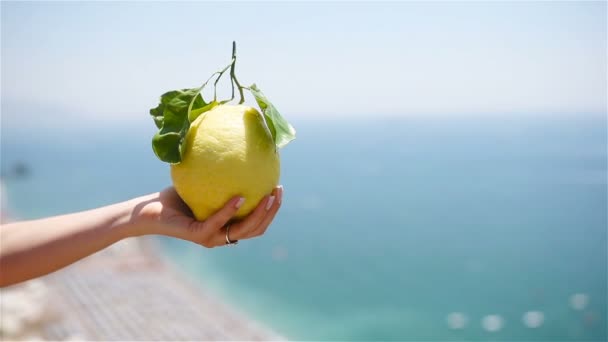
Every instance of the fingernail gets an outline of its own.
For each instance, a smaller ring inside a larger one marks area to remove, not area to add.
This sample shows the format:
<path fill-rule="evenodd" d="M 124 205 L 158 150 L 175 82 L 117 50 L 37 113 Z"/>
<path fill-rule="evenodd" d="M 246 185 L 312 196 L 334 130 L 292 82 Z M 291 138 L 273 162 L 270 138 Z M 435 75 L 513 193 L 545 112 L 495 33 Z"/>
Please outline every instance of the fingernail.
<path fill-rule="evenodd" d="M 282 185 L 279 185 L 278 199 L 278 203 L 280 204 L 282 203 L 283 191 L 284 190 Z"/>
<path fill-rule="evenodd" d="M 244 197 L 240 197 L 236 203 L 234 207 L 238 209 L 239 208 L 244 204 L 245 200 L 245 198 Z"/>
<path fill-rule="evenodd" d="M 265 209 L 268 210 L 270 209 L 274 202 L 275 198 L 275 196 L 270 196 L 266 205 Z"/>

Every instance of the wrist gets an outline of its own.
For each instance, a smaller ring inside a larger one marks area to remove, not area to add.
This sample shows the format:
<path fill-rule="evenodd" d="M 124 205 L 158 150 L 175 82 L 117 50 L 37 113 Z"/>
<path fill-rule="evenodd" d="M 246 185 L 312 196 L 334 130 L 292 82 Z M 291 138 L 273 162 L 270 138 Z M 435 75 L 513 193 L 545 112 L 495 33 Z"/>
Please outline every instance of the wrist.
<path fill-rule="evenodd" d="M 134 237 L 152 234 L 156 234 L 157 228 L 159 224 L 158 210 L 156 210 L 155 205 L 158 201 L 159 194 L 157 193 L 142 196 L 119 204 L 119 217 L 116 221 L 116 226 L 123 238 Z"/>
<path fill-rule="evenodd" d="M 137 209 L 135 200 L 130 200 L 119 203 L 103 208 L 109 212 L 108 218 L 110 217 L 109 227 L 115 240 L 120 240 L 141 235 L 141 228 L 136 213 Z"/>

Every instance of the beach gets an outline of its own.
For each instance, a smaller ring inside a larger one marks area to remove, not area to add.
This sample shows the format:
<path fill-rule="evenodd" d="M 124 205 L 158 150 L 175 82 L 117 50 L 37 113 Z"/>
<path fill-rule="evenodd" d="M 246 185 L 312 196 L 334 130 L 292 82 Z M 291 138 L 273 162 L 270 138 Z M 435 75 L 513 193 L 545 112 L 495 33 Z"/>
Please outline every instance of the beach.
<path fill-rule="evenodd" d="M 285 339 L 240 313 L 236 308 L 230 307 L 174 269 L 160 254 L 153 238 L 138 238 L 123 241 L 52 274 L 0 290 L 1 305 L 0 338 L 4 341 L 12 340 L 43 341 L 90 340 L 101 341 L 165 341 L 188 340 L 206 341 L 215 340 L 246 340 L 250 341 L 273 340 Z"/>

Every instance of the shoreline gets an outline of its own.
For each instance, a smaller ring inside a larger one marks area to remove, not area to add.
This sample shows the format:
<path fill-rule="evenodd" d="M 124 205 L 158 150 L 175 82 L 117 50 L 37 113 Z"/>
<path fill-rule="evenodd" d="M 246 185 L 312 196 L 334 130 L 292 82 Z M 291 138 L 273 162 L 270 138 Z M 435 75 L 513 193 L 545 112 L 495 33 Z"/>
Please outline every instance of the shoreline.
<path fill-rule="evenodd" d="M 182 272 L 163 255 L 157 241 L 152 237 L 141 237 L 124 240 L 63 269 L 43 277 L 2 289 L 2 321 L 0 325 L 0 337 L 4 340 L 147 340 L 245 340 L 250 341 L 287 340 L 226 303 Z"/>
<path fill-rule="evenodd" d="M 165 265 L 169 273 L 173 275 L 185 286 L 190 288 L 196 293 L 203 295 L 209 300 L 214 302 L 236 318 L 243 321 L 251 328 L 261 332 L 268 336 L 263 340 L 282 341 L 289 341 L 286 337 L 279 334 L 269 327 L 254 319 L 243 311 L 238 309 L 234 304 L 224 298 L 213 290 L 198 282 L 185 271 L 180 269 L 169 256 L 165 254 L 156 236 L 149 236 L 141 238 L 142 246 L 147 249 L 145 253 L 150 253 L 150 258 L 155 258 Z"/>

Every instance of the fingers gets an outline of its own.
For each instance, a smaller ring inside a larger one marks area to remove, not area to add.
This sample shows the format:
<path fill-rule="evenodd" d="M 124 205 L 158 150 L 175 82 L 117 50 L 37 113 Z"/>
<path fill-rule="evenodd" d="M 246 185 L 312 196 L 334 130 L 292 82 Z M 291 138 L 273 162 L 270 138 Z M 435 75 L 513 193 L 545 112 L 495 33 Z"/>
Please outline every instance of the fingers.
<path fill-rule="evenodd" d="M 263 234 L 271 223 L 281 205 L 283 190 L 281 185 L 273 190 L 271 194 L 264 197 L 252 212 L 244 220 L 230 224 L 229 237 L 231 241 L 246 239 L 255 237 Z M 226 225 L 233 217 L 244 202 L 243 198 L 235 197 L 226 206 L 203 222 L 194 222 L 203 226 L 202 227 L 203 236 L 198 238 L 199 244 L 209 248 L 226 245 Z"/>
<path fill-rule="evenodd" d="M 283 191 L 282 186 L 275 188 L 270 196 L 266 196 L 258 205 L 252 214 L 249 215 L 245 220 L 233 224 L 230 229 L 229 236 L 232 241 L 252 238 L 263 234 L 271 223 L 279 209 L 281 204 Z"/>
<path fill-rule="evenodd" d="M 258 227 L 250 232 L 250 238 L 260 236 L 264 234 L 274 219 L 281 205 L 282 201 L 283 189 L 281 185 L 277 191 L 276 203 L 272 206 L 262 221 L 258 226 Z"/>
<path fill-rule="evenodd" d="M 256 237 L 264 233 L 272 221 L 281 205 L 283 190 L 280 185 L 269 195 L 264 197 L 256 207 L 252 213 L 247 216 L 244 220 L 231 224 L 228 235 L 231 241 L 241 240 Z M 222 246 L 226 244 L 226 229 L 225 228 L 216 232 L 211 238 L 212 242 L 210 244 L 213 246 Z"/>
<path fill-rule="evenodd" d="M 204 230 L 215 231 L 219 230 L 226 225 L 227 222 L 235 215 L 239 208 L 244 204 L 245 198 L 241 197 L 235 197 L 230 200 L 224 207 L 210 217 L 206 219 L 203 223 Z"/>
<path fill-rule="evenodd" d="M 276 198 L 273 190 L 273 194 L 264 197 L 257 206 L 252 213 L 248 215 L 245 219 L 239 222 L 235 223 L 231 225 L 230 232 L 229 236 L 231 240 L 238 240 L 245 239 L 250 231 L 254 230 L 264 219 L 268 211 L 269 210 L 265 208 L 271 208 Z"/>
<path fill-rule="evenodd" d="M 229 201 L 217 212 L 202 222 L 198 221 L 191 221 L 190 230 L 197 236 L 192 240 L 208 248 L 214 247 L 219 245 L 215 240 L 217 235 L 221 233 L 222 229 L 235 214 L 243 204 L 245 200 L 243 197 L 234 197 Z"/>

